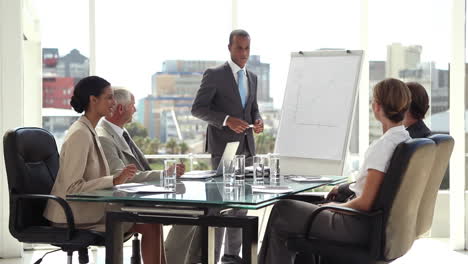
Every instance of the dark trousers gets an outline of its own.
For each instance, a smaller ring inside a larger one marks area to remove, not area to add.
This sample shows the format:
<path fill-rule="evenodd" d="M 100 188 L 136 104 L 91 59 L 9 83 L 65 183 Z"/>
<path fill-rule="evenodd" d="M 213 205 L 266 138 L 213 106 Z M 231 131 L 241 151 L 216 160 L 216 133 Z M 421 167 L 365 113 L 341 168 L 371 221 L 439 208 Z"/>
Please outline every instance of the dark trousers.
<path fill-rule="evenodd" d="M 274 205 L 267 226 L 258 258 L 259 264 L 293 264 L 296 256 L 296 252 L 289 251 L 286 246 L 286 242 L 289 237 L 297 234 L 301 235 L 306 232 L 308 221 L 311 215 L 319 206 L 305 202 L 292 200 L 280 200 Z M 364 242 L 368 239 L 367 221 L 356 216 L 350 215 L 344 215 L 329 211 L 323 211 L 318 215 L 316 219 L 312 224 L 309 234 L 315 237 L 338 241 L 349 242 Z"/>

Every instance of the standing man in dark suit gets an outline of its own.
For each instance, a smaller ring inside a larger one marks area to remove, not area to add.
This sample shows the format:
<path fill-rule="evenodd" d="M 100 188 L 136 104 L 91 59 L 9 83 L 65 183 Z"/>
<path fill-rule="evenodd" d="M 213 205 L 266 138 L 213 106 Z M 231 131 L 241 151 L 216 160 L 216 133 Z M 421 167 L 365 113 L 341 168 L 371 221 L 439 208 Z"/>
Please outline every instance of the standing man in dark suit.
<path fill-rule="evenodd" d="M 237 153 L 245 155 L 247 164 L 251 164 L 252 158 L 255 154 L 255 145 L 253 133 L 263 133 L 263 122 L 257 105 L 257 76 L 245 68 L 250 54 L 250 36 L 246 31 L 238 29 L 231 32 L 228 47 L 231 59 L 221 66 L 206 70 L 192 107 L 192 115 L 207 122 L 206 151 L 212 154 L 211 163 L 216 170 L 227 142 L 239 141 L 240 143 Z M 242 263 L 238 255 L 240 251 L 242 236 L 241 230 L 237 228 L 227 228 L 224 251 L 225 255 L 221 258 L 222 263 Z M 217 228 L 216 233 L 216 247 L 219 248 L 224 234 L 224 228 Z M 230 215 L 246 215 L 247 210 L 231 210 Z"/>
<path fill-rule="evenodd" d="M 245 30 L 233 30 L 230 35 L 228 48 L 232 59 L 218 67 L 207 69 L 204 74 L 200 88 L 197 94 L 192 107 L 192 115 L 207 122 L 206 149 L 212 156 L 212 165 L 214 169 L 218 166 L 221 157 L 225 147 L 228 142 L 237 141 L 241 141 L 237 153 L 246 155 L 246 159 L 256 154 L 253 133 L 259 133 L 263 131 L 263 122 L 258 108 L 257 99 L 257 76 L 246 68 L 246 64 L 248 60 L 250 51 L 250 36 Z M 250 123 L 254 125 L 253 129 L 249 128 Z"/>

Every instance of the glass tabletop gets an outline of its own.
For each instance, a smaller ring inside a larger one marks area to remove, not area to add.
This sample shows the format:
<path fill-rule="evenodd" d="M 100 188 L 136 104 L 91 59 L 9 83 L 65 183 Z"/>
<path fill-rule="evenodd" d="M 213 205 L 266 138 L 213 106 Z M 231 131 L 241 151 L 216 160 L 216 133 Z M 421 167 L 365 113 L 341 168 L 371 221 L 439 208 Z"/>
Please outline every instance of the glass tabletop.
<path fill-rule="evenodd" d="M 130 192 L 124 188 L 112 188 L 79 193 L 67 195 L 67 200 L 73 201 L 94 202 L 133 203 L 170 204 L 211 207 L 216 206 L 224 206 L 248 209 L 257 209 L 265 206 L 271 203 L 276 199 L 306 191 L 325 185 L 332 185 L 346 181 L 346 177 L 342 176 L 324 176 L 329 179 L 325 181 L 303 182 L 297 181 L 292 177 L 281 177 L 278 181 L 271 182 L 266 177 L 264 182 L 259 184 L 248 178 L 242 182 L 238 182 L 233 186 L 226 186 L 223 181 L 223 177 L 217 177 L 201 180 L 177 180 L 176 186 L 174 191 L 169 193 L 155 193 L 144 189 L 153 187 L 151 185 L 162 188 L 159 181 L 146 182 L 139 186 L 147 192 Z M 282 193 L 272 193 L 274 192 L 284 192 Z"/>

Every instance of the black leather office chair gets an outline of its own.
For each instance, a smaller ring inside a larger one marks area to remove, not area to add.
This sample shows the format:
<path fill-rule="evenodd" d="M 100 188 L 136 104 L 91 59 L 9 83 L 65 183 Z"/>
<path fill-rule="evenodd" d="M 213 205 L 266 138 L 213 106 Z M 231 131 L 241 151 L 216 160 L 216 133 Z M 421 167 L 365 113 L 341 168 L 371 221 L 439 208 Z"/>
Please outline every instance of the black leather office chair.
<path fill-rule="evenodd" d="M 73 213 L 67 202 L 62 198 L 49 194 L 52 188 L 56 178 L 59 167 L 59 156 L 54 137 L 46 130 L 39 128 L 18 128 L 6 132 L 4 136 L 4 157 L 8 180 L 10 204 L 9 227 L 10 233 L 21 242 L 51 244 L 58 247 L 67 252 L 68 258 L 68 263 L 71 263 L 74 250 L 79 252 L 79 264 L 88 263 L 88 254 L 87 247 L 91 245 L 104 245 L 105 239 L 102 233 L 87 230 L 75 229 Z M 62 206 L 67 219 L 68 228 L 60 228 L 51 226 L 48 220 L 42 216 L 48 200 L 54 200 Z"/>
<path fill-rule="evenodd" d="M 309 226 L 313 225 L 315 216 L 324 210 L 334 210 L 338 212 L 358 214 L 367 217 L 370 223 L 370 235 L 368 241 L 364 246 L 355 244 L 329 240 L 310 236 L 308 230 L 301 236 L 290 237 L 287 242 L 288 249 L 301 253 L 301 261 L 308 260 L 312 263 L 316 262 L 329 264 L 350 263 L 368 264 L 373 263 L 388 263 L 402 256 L 409 250 L 417 236 L 418 211 L 436 154 L 436 144 L 431 139 L 412 139 L 399 145 L 395 151 L 373 207 L 370 212 L 363 212 L 348 208 L 336 206 L 323 206 L 316 210 L 309 220 Z"/>

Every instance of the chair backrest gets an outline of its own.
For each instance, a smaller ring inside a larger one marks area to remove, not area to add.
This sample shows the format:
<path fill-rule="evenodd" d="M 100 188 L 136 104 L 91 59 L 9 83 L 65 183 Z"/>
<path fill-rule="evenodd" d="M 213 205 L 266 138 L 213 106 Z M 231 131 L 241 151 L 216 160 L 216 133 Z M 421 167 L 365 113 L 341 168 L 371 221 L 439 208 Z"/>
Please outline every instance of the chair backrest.
<path fill-rule="evenodd" d="M 59 168 L 59 155 L 54 137 L 47 131 L 41 128 L 26 127 L 7 131 L 4 136 L 4 156 L 9 188 L 10 201 L 12 201 L 14 195 L 27 194 L 50 194 L 52 188 Z M 20 201 L 20 206 L 15 204 L 10 210 L 10 229 L 20 230 L 30 226 L 35 226 L 48 225 L 48 221 L 42 215 L 46 205 L 46 200 L 29 199 Z"/>
<path fill-rule="evenodd" d="M 416 229 L 418 209 L 427 183 L 434 158 L 436 145 L 433 140 L 422 138 L 420 139 L 412 139 L 398 145 L 393 155 L 388 169 L 373 207 L 374 210 L 383 210 L 383 214 L 382 237 L 381 241 L 373 241 L 375 244 L 381 242 L 380 247 L 380 255 L 379 259 L 386 260 L 392 260 L 402 256 L 411 248 L 412 244 L 416 238 Z"/>
<path fill-rule="evenodd" d="M 428 231 L 431 227 L 434 214 L 434 210 L 438 191 L 448 166 L 450 158 L 454 145 L 454 140 L 451 136 L 443 134 L 436 134 L 428 137 L 436 143 L 436 150 L 435 159 L 431 169 L 429 180 L 426 186 L 418 212 L 417 223 L 417 228 L 416 235 L 420 236 Z"/>

